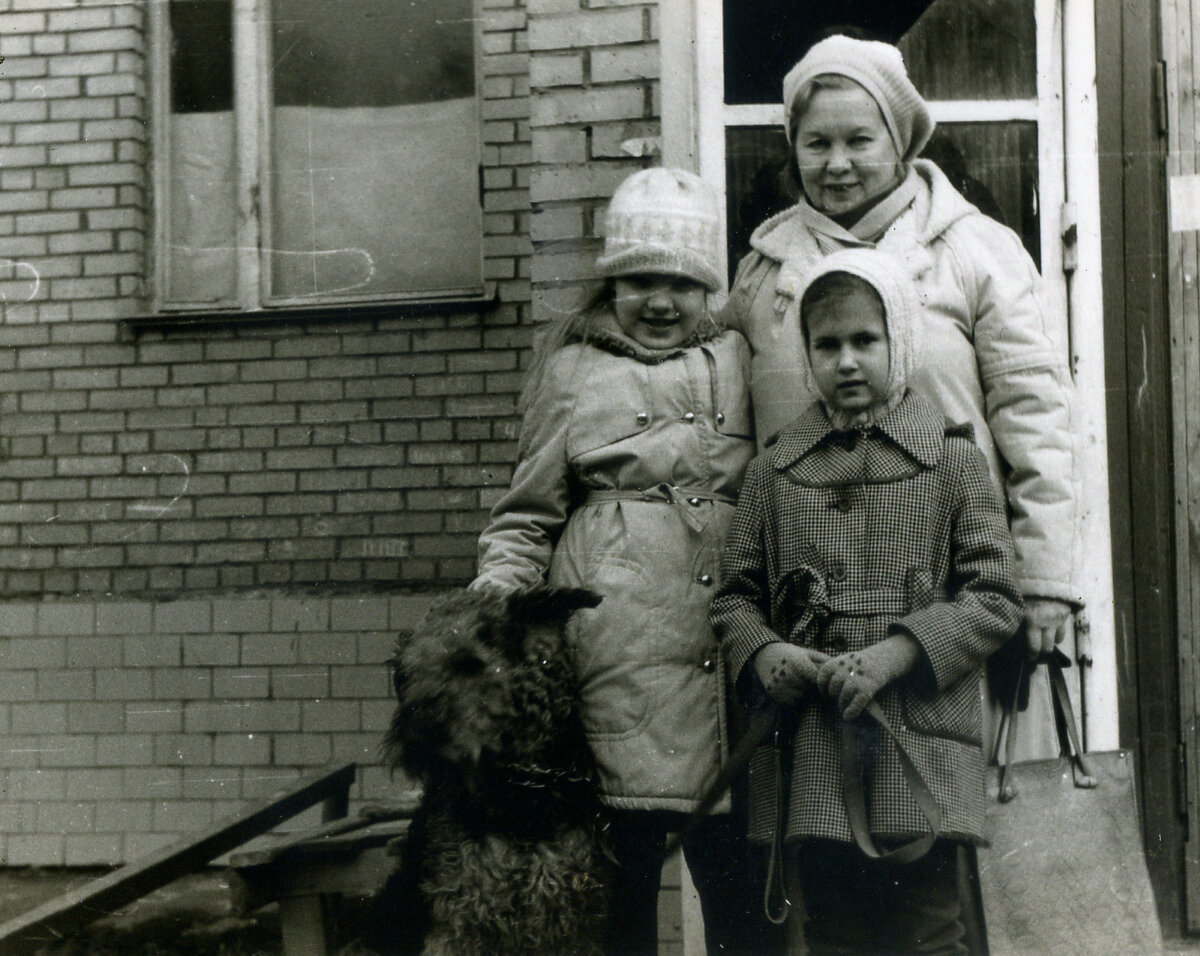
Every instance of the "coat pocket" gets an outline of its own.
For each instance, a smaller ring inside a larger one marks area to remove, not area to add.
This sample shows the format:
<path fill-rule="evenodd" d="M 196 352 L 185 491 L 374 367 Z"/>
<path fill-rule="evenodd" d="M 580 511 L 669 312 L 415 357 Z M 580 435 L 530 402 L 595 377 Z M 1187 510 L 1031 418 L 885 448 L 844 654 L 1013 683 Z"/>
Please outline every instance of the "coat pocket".
<path fill-rule="evenodd" d="M 600 370 L 608 373 L 608 377 L 602 377 L 593 372 L 579 392 L 568 429 L 566 453 L 569 459 L 574 460 L 587 453 L 612 444 L 647 430 L 653 417 L 653 407 L 647 395 L 644 370 L 635 363 L 627 362 L 622 374 L 613 374 L 613 367 L 607 362 L 600 362 Z"/>
<path fill-rule="evenodd" d="M 904 726 L 915 733 L 952 740 L 977 747 L 982 747 L 982 723 L 981 690 L 979 672 L 973 671 L 935 697 L 925 697 L 907 689 L 901 693 Z"/>
<path fill-rule="evenodd" d="M 653 640 L 654 635 L 663 631 L 663 621 L 657 618 L 657 610 L 645 594 L 646 567 L 638 562 L 617 555 L 592 552 L 584 557 L 581 583 L 605 596 L 600 605 L 576 616 L 572 637 L 576 671 L 581 687 L 583 721 L 589 738 L 615 738 L 638 733 L 648 719 L 650 694 L 648 672 L 658 658 Z"/>

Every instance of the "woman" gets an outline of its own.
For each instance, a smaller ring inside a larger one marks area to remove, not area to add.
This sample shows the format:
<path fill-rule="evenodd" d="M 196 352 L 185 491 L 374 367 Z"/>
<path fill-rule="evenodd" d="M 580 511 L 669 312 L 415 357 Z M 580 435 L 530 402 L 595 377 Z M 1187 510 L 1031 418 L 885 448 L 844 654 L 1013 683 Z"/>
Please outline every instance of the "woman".
<path fill-rule="evenodd" d="M 799 371 L 802 348 L 797 298 L 807 266 L 839 248 L 877 246 L 906 261 L 917 279 L 924 306 L 918 331 L 920 343 L 911 384 L 953 422 L 970 423 L 997 487 L 1007 499 L 1016 554 L 1016 577 L 1025 602 L 1025 651 L 1030 656 L 1049 651 L 1063 639 L 1070 612 L 1080 604 L 1072 569 L 1075 511 L 1070 422 L 1071 383 L 1064 359 L 1065 317 L 1050 314 L 1040 299 L 1040 276 L 1016 234 L 970 205 L 932 162 L 916 159 L 935 127 L 925 103 L 909 79 L 898 49 L 884 43 L 834 36 L 817 43 L 784 78 L 784 105 L 792 171 L 802 189 L 799 203 L 763 223 L 751 237 L 751 252 L 742 260 L 722 319 L 747 336 L 752 348 L 751 388 L 759 442 L 765 444 L 809 403 Z"/>

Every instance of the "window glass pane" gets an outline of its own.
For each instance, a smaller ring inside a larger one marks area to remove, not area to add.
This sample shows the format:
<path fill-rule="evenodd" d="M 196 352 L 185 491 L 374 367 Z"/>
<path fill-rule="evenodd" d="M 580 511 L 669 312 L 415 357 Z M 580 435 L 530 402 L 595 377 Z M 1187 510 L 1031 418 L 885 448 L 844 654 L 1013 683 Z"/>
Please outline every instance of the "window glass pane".
<path fill-rule="evenodd" d="M 236 181 L 234 153 L 232 38 L 232 3 L 228 0 L 174 0 L 170 3 L 171 79 L 168 142 L 167 224 L 164 248 L 166 284 L 164 299 L 176 302 L 216 302 L 231 299 L 235 289 Z"/>
<path fill-rule="evenodd" d="M 1004 223 L 1017 232 L 1035 262 L 1040 263 L 1040 231 L 1038 181 L 1038 147 L 1036 122 L 1014 122 L 1000 123 L 968 123 L 940 124 L 922 155 L 935 161 L 964 196 L 983 211 Z"/>
<path fill-rule="evenodd" d="M 1031 122 L 940 124 L 923 156 L 934 160 L 969 201 L 1016 231 L 1036 263 L 1040 261 L 1040 226 L 1038 213 L 1037 126 Z M 782 128 L 730 127 L 726 130 L 728 251 L 732 268 L 749 249 L 749 236 L 764 219 L 796 202 L 796 191 L 787 172 L 787 144 Z"/>
<path fill-rule="evenodd" d="M 372 295 L 474 288 L 481 282 L 478 119 L 475 101 L 474 34 L 471 0 L 271 0 L 272 23 L 271 202 L 270 274 L 272 295 L 284 297 Z"/>
<path fill-rule="evenodd" d="M 795 203 L 798 193 L 787 170 L 787 142 L 782 127 L 728 127 L 726 133 L 726 173 L 728 249 L 732 266 L 748 252 L 750 235 L 761 222 Z"/>
<path fill-rule="evenodd" d="M 1036 97 L 1036 26 L 1033 0 L 936 0 L 898 43 L 913 82 L 928 100 L 972 99 L 1015 99 Z"/>
<path fill-rule="evenodd" d="M 845 0 L 823 3 L 792 0 L 724 0 L 723 12 L 726 102 L 732 104 L 780 102 L 782 78 L 812 44 L 829 33 L 850 29 L 870 38 L 896 42 L 930 4 L 931 0 Z M 960 4 L 982 2 L 989 0 L 956 0 Z"/>
<path fill-rule="evenodd" d="M 723 9 L 726 103 L 734 104 L 779 102 L 783 76 L 815 41 L 830 33 L 851 30 L 862 36 L 899 44 L 916 87 L 929 99 L 986 99 L 1031 98 L 1035 95 L 1036 32 L 1033 0 L 838 0 L 832 3 L 797 3 L 792 0 L 726 0 Z"/>

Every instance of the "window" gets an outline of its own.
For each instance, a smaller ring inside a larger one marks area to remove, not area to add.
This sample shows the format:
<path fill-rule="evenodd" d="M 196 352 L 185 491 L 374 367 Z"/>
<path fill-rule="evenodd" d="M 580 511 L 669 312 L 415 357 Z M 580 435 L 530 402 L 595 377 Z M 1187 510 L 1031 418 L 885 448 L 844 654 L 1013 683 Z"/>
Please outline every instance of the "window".
<path fill-rule="evenodd" d="M 898 44 L 913 82 L 925 97 L 939 126 L 923 155 L 934 160 L 970 201 L 1014 229 L 1045 273 L 1059 262 L 1055 231 L 1062 199 L 1062 122 L 1056 30 L 1055 0 L 877 0 L 854 4 L 794 4 L 771 0 L 697 0 L 698 20 L 712 19 L 722 24 L 718 39 L 701 52 L 700 76 L 724 77 L 720 88 L 710 81 L 701 88 L 700 170 L 709 179 L 726 183 L 728 250 L 734 264 L 748 249 L 750 233 L 763 219 L 795 202 L 796 193 L 786 174 L 787 151 L 780 100 L 782 77 L 811 44 L 832 28 L 850 26 Z M 705 70 L 704 58 L 724 69 Z"/>
<path fill-rule="evenodd" d="M 482 219 L 480 199 L 480 128 L 476 95 L 476 45 L 472 0 L 170 0 L 155 29 L 167 67 L 158 102 L 157 298 L 163 309 L 243 308 L 466 295 L 482 292 Z"/>

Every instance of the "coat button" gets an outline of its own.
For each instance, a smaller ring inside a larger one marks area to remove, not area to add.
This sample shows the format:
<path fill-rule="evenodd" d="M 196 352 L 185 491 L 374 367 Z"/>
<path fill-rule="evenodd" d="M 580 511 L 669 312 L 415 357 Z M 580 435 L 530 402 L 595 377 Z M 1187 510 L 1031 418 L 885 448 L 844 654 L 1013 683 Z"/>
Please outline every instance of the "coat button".
<path fill-rule="evenodd" d="M 695 418 L 695 414 L 690 412 L 683 414 L 683 420 L 688 423 L 694 422 Z"/>
<path fill-rule="evenodd" d="M 701 500 L 697 497 L 689 497 L 687 500 L 690 506 L 699 506 Z"/>
<path fill-rule="evenodd" d="M 831 565 L 830 572 L 830 576 L 833 581 L 840 582 L 845 580 L 847 575 L 846 569 L 844 564 L 840 562 L 835 562 Z"/>
<path fill-rule="evenodd" d="M 639 425 L 644 425 L 648 423 L 649 417 L 647 413 L 643 412 L 638 412 L 636 415 L 636 420 Z"/>
<path fill-rule="evenodd" d="M 723 412 L 718 412 L 715 417 L 716 423 L 719 425 L 723 425 L 725 421 L 725 416 Z"/>
<path fill-rule="evenodd" d="M 713 585 L 713 577 L 709 574 L 705 573 L 698 576 L 697 580 L 699 584 L 707 587 Z"/>
<path fill-rule="evenodd" d="M 708 673 L 713 673 L 716 669 L 716 661 L 710 658 L 703 661 L 701 666 L 704 671 Z"/>

